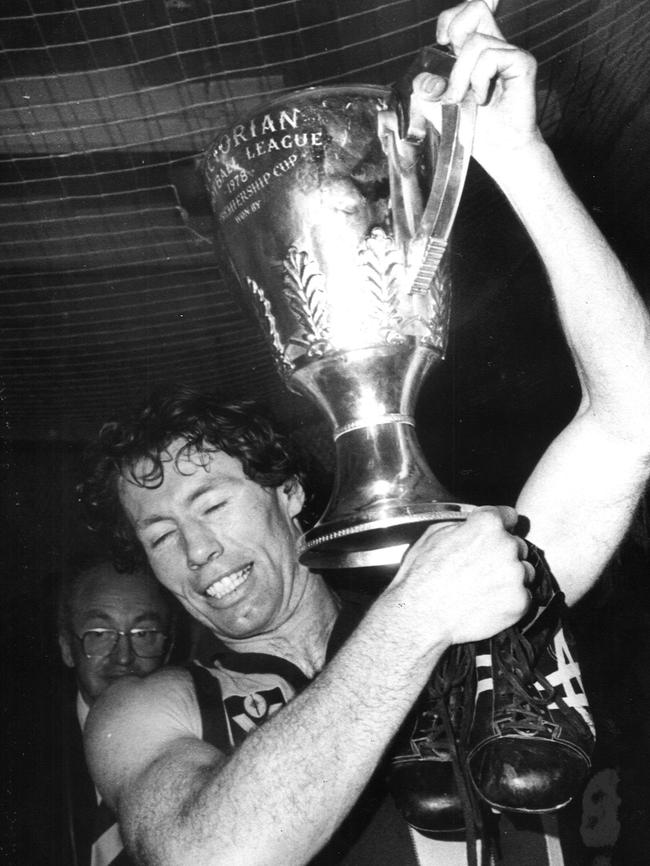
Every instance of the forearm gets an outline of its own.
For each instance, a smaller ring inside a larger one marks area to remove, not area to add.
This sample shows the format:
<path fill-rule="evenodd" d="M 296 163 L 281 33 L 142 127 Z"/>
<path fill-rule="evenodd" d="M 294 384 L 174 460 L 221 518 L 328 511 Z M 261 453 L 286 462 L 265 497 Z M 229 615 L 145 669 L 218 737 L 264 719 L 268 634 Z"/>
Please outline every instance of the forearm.
<path fill-rule="evenodd" d="M 574 359 L 583 390 L 582 410 L 594 413 L 605 431 L 647 443 L 650 432 L 650 390 L 646 386 L 650 376 L 650 326 L 646 308 L 621 264 L 581 203 L 569 187 L 549 149 L 540 138 L 529 145 L 494 157 L 486 167 L 503 190 L 533 240 L 549 276 L 562 326 Z"/>
<path fill-rule="evenodd" d="M 548 147 L 540 140 L 499 156 L 487 166 L 506 194 L 529 233 L 548 272 L 562 328 L 571 351 L 582 388 L 582 398 L 573 421 L 554 439 L 526 483 L 516 505 L 530 519 L 532 540 L 546 550 L 552 568 L 570 604 L 575 603 L 592 586 L 615 551 L 627 529 L 647 479 L 650 460 L 650 330 L 647 311 L 626 272 L 585 209 L 565 181 Z"/>
<path fill-rule="evenodd" d="M 535 84 L 536 64 L 532 56 L 506 43 L 489 10 L 497 5 L 487 0 L 485 4 L 463 3 L 439 15 L 437 34 L 439 42 L 452 45 L 458 57 L 442 100 L 460 102 L 470 90 L 478 105 L 472 153 L 505 193 L 534 243 L 549 274 L 561 321 L 583 387 L 582 413 L 590 412 L 602 430 L 619 438 L 628 438 L 642 452 L 650 438 L 650 390 L 646 386 L 650 372 L 650 328 L 646 310 L 623 267 L 565 180 L 549 148 L 545 144 L 535 122 Z"/>
<path fill-rule="evenodd" d="M 305 864 L 321 848 L 354 804 L 380 759 L 390 739 L 426 682 L 427 676 L 447 644 L 431 639 L 423 652 L 414 649 L 413 642 L 396 638 L 396 619 L 400 619 L 397 598 L 389 592 L 369 612 L 362 625 L 308 689 L 255 732 L 222 765 L 202 768 L 193 775 L 193 782 L 178 799 L 179 790 L 169 791 L 171 808 L 167 817 L 161 813 L 157 821 L 140 820 L 139 805 L 151 790 L 162 791 L 171 777 L 168 763 L 153 769 L 130 793 L 128 807 L 136 841 L 150 852 L 150 862 L 200 865 L 221 862 L 251 866 L 255 864 Z"/>

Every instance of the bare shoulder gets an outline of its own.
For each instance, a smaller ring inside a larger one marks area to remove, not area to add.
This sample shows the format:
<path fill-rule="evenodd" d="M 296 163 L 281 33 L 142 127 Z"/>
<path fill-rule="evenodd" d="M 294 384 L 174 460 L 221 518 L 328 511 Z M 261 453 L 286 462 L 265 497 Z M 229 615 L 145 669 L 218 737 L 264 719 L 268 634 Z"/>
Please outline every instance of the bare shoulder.
<path fill-rule="evenodd" d="M 116 802 L 123 787 L 139 776 L 178 740 L 201 739 L 201 719 L 192 680 L 187 671 L 169 666 L 145 678 L 125 677 L 117 681 L 101 696 L 93 707 L 87 721 L 84 736 L 89 766 L 95 782 L 108 802 Z"/>
<path fill-rule="evenodd" d="M 191 727 L 193 716 L 198 720 L 198 709 L 191 676 L 182 668 L 166 667 L 145 678 L 126 676 L 116 681 L 98 700 L 91 710 L 87 725 L 88 734 L 91 738 L 107 724 L 113 732 L 127 726 L 141 727 L 151 731 L 153 727 L 180 725 Z M 200 736 L 200 727 L 197 731 Z"/>

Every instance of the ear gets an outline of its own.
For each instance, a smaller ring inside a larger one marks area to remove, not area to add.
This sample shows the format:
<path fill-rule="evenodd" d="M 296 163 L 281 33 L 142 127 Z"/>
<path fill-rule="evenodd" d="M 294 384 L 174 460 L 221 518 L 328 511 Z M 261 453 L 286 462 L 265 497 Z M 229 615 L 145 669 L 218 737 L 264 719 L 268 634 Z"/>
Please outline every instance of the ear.
<path fill-rule="evenodd" d="M 71 646 L 69 636 L 63 633 L 58 633 L 58 641 L 61 653 L 62 659 L 65 665 L 70 668 L 74 668 L 75 664 Z"/>
<path fill-rule="evenodd" d="M 303 509 L 305 501 L 305 493 L 302 485 L 298 479 L 294 476 L 286 481 L 282 486 L 281 491 L 286 500 L 289 510 L 289 517 L 296 518 Z"/>

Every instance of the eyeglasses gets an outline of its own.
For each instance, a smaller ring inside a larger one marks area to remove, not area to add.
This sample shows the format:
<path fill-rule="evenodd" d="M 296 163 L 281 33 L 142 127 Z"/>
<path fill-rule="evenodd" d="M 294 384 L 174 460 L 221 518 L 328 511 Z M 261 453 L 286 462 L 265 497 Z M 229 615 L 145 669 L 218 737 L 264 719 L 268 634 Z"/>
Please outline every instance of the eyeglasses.
<path fill-rule="evenodd" d="M 118 642 L 120 635 L 128 638 L 131 649 L 136 656 L 143 658 L 155 658 L 165 655 L 169 639 L 168 635 L 158 629 L 133 629 L 126 631 L 103 628 L 96 628 L 75 636 L 81 642 L 83 651 L 87 658 L 103 658 L 111 654 Z"/>

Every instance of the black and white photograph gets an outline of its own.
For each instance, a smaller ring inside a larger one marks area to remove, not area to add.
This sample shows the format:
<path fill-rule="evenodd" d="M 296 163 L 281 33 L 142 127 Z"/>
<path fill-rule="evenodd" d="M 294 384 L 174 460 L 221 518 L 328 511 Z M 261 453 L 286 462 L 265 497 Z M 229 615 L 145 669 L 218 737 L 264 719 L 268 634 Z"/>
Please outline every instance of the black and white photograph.
<path fill-rule="evenodd" d="M 647 866 L 650 862 L 650 208 L 650 6 L 641 0 L 5 0 L 0 9 L 0 498 L 2 509 L 0 863 L 9 866 Z"/>

